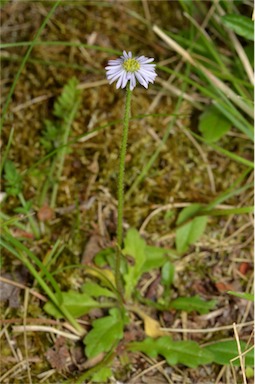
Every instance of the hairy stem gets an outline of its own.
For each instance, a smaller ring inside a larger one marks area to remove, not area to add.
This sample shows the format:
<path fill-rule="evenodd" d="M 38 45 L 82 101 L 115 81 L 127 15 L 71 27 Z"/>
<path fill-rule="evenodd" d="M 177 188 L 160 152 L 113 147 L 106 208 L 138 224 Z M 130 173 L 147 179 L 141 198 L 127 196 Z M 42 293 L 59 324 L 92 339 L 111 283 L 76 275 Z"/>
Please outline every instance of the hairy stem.
<path fill-rule="evenodd" d="M 124 197 L 124 185 L 125 167 L 126 147 L 127 149 L 128 132 L 130 116 L 131 95 L 132 93 L 128 84 L 126 91 L 126 100 L 124 116 L 122 138 L 120 154 L 119 172 L 118 181 L 118 209 L 117 232 L 117 249 L 115 269 L 115 276 L 117 289 L 121 294 L 122 290 L 122 285 L 120 271 L 121 254 L 121 250 L 123 238 L 123 219 Z"/>

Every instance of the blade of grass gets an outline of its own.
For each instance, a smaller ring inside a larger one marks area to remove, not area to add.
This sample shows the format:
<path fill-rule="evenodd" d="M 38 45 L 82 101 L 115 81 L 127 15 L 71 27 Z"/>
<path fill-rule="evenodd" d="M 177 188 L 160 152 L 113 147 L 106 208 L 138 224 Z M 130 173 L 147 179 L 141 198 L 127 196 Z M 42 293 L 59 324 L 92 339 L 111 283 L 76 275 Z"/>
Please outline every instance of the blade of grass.
<path fill-rule="evenodd" d="M 216 209 L 209 211 L 205 211 L 207 212 L 202 214 L 204 215 L 217 216 L 221 216 L 237 214 L 242 214 L 253 213 L 254 211 L 254 206 L 247 206 L 249 207 L 245 207 L 226 209 Z M 198 216 L 200 216 L 199 214 Z"/>
<path fill-rule="evenodd" d="M 26 225 L 25 225 L 19 222 L 24 218 L 21 215 L 17 216 L 10 217 L 5 213 L 1 211 L 0 212 L 0 219 L 1 229 L 3 230 L 4 228 L 12 225 L 24 231 L 26 231 Z"/>
<path fill-rule="evenodd" d="M 211 53 L 215 60 L 218 64 L 220 68 L 219 69 L 225 73 L 228 73 L 229 71 L 224 62 L 218 53 L 218 51 L 215 47 L 212 40 L 208 34 L 205 34 L 205 32 L 200 26 L 197 22 L 197 21 L 192 18 L 188 13 L 184 13 L 184 16 L 188 18 L 188 19 L 197 29 L 200 33 L 200 37 L 201 36 L 204 43 L 209 52 L 211 52 Z M 245 97 L 245 94 L 244 94 L 242 89 L 235 80 L 235 76 L 233 81 L 232 82 L 233 86 L 235 87 L 238 93 L 244 97 Z M 237 43 L 236 38 L 234 35 L 233 39 L 241 52 L 241 48 L 239 47 L 240 44 L 238 40 L 239 45 Z M 242 51 L 242 59 L 245 55 L 246 58 L 245 63 L 246 65 L 247 59 L 247 58 L 243 50 Z M 249 79 L 251 78 L 248 75 Z"/>
<path fill-rule="evenodd" d="M 203 209 L 203 213 L 209 211 L 219 204 L 220 204 L 228 199 L 241 193 L 248 189 L 253 187 L 253 183 L 245 184 L 244 186 L 237 188 L 244 180 L 251 171 L 250 167 L 244 171 L 240 176 L 229 188 L 219 195 L 210 203 Z"/>
<path fill-rule="evenodd" d="M 205 141 L 205 139 L 201 136 L 198 135 L 194 132 L 190 130 L 189 129 L 190 134 L 200 141 L 201 141 L 205 143 L 216 151 L 235 161 L 248 167 L 252 169 L 253 167 L 254 169 L 254 163 L 240 156 L 236 155 L 236 154 L 225 149 L 213 143 L 209 143 Z"/>
<path fill-rule="evenodd" d="M 224 105 L 224 106 L 220 103 L 214 102 L 213 100 L 213 103 L 218 110 L 226 117 L 231 121 L 233 125 L 237 127 L 240 131 L 244 133 L 253 141 L 254 139 L 253 127 L 250 124 L 245 126 L 238 118 L 231 108 L 228 108 L 228 107 Z"/>
<path fill-rule="evenodd" d="M 217 90 L 218 89 L 222 91 L 226 96 L 228 98 L 232 100 L 234 104 L 236 104 L 243 111 L 249 116 L 253 118 L 253 109 L 241 100 L 239 96 L 235 93 L 224 83 L 216 77 L 206 68 L 195 60 L 193 58 L 190 53 L 185 50 L 175 41 L 171 38 L 158 27 L 154 24 L 153 30 L 163 41 L 167 43 L 168 46 L 182 56 L 183 59 L 188 62 L 205 76 L 213 88 Z"/>
<path fill-rule="evenodd" d="M 239 57 L 240 61 L 241 61 L 246 72 L 247 76 L 252 84 L 254 84 L 254 77 L 252 68 L 243 48 L 236 36 L 231 30 L 227 30 L 227 32 L 232 43 Z M 220 16 L 222 16 L 226 14 L 222 7 L 221 7 L 219 3 L 216 3 L 216 8 L 218 11 Z M 215 19 L 223 29 L 226 29 L 223 24 L 220 18 L 215 14 L 214 17 Z"/>
<path fill-rule="evenodd" d="M 4 230 L 3 237 L 7 242 L 5 245 L 11 244 L 14 248 L 19 250 L 21 252 L 25 253 L 43 272 L 55 290 L 56 294 L 60 299 L 62 295 L 58 285 L 56 281 L 48 271 L 42 262 L 38 259 L 36 255 L 32 252 L 25 246 L 19 241 L 5 231 Z"/>
<path fill-rule="evenodd" d="M 94 73 L 99 74 L 105 72 L 102 70 L 100 70 L 96 68 L 92 68 L 88 66 L 84 65 L 79 65 L 74 63 L 62 62 L 51 60 L 46 60 L 35 58 L 30 58 L 32 57 L 28 58 L 27 63 L 38 64 L 40 64 L 46 66 L 54 66 L 57 68 L 69 68 L 83 72 L 88 73 Z M 2 57 L 1 59 L 2 61 L 15 62 L 19 62 L 23 60 L 23 55 L 22 57 L 17 55 L 9 55 L 11 56 Z"/>
<path fill-rule="evenodd" d="M 7 145 L 3 154 L 0 166 L 0 177 L 1 179 L 3 169 L 5 162 L 8 157 L 9 151 L 12 143 L 14 131 L 14 127 L 12 126 L 9 136 L 8 140 Z"/>
<path fill-rule="evenodd" d="M 28 49 L 16 74 L 9 92 L 4 106 L 2 112 L 2 117 L 0 121 L 0 135 L 2 130 L 2 129 L 7 111 L 8 108 L 15 89 L 20 76 L 24 68 L 32 50 L 35 45 L 36 42 L 46 25 L 48 21 L 51 17 L 53 14 L 55 10 L 61 2 L 61 0 L 57 0 L 54 4 L 41 25 L 36 34 L 34 39 L 30 44 Z"/>
<path fill-rule="evenodd" d="M 54 262 L 55 262 L 57 258 L 65 248 L 65 245 L 61 245 L 60 247 L 61 240 L 59 238 L 50 250 L 50 252 L 46 254 L 46 256 L 43 261 L 44 264 L 48 271 L 50 267 Z M 42 269 L 39 273 L 42 278 L 44 274 L 44 272 Z"/>
<path fill-rule="evenodd" d="M 253 133 L 253 127 L 239 112 L 234 106 L 220 90 L 216 90 L 213 92 L 211 88 L 200 85 L 199 83 L 179 73 L 175 73 L 175 75 L 184 81 L 193 86 L 199 90 L 206 96 L 212 99 L 218 109 L 222 108 L 221 109 L 226 117 L 228 117 L 235 127 L 237 127 L 240 131 L 244 132 L 250 139 L 254 140 Z M 171 69 L 163 66 L 156 66 L 165 72 L 171 74 L 175 72 Z"/>
<path fill-rule="evenodd" d="M 16 250 L 2 240 L 0 238 L 0 244 L 3 246 L 23 263 L 27 268 L 39 284 L 50 299 L 57 308 L 61 311 L 63 315 L 70 323 L 76 330 L 81 337 L 84 333 L 84 330 L 66 308 L 61 305 L 59 297 L 57 298 L 55 293 L 51 290 L 47 284 L 23 253 L 19 245 L 18 251 Z M 30 256 L 33 255 L 33 260 L 38 259 L 30 251 Z M 27 253 L 28 249 L 27 250 L 23 252 Z M 47 271 L 47 277 L 49 275 Z M 60 292 L 59 287 L 58 290 Z M 51 280 L 52 282 L 52 277 Z"/>
<path fill-rule="evenodd" d="M 89 49 L 95 50 L 96 51 L 100 51 L 117 55 L 121 55 L 122 53 L 123 52 L 115 49 L 103 47 L 95 45 L 91 45 L 82 43 L 63 41 L 34 41 L 30 42 L 28 41 L 24 41 L 26 42 L 6 43 L 0 44 L 0 49 L 3 49 L 17 47 L 22 47 L 26 46 L 30 47 L 32 44 L 32 47 L 40 45 L 43 46 L 56 46 L 77 47 L 83 47 Z"/>

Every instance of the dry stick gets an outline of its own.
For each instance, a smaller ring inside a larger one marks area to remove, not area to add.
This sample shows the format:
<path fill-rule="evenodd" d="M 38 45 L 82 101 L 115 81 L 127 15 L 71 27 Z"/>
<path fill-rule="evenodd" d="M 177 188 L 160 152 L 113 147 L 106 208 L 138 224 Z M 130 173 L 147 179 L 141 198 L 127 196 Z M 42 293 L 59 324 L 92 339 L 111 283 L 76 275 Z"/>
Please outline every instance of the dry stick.
<path fill-rule="evenodd" d="M 24 331 L 23 335 L 24 339 L 25 355 L 27 372 L 29 384 L 32 384 L 31 369 L 30 371 L 29 361 L 28 348 L 27 333 L 25 329 L 26 327 L 27 312 L 28 308 L 29 296 L 29 290 L 28 287 L 25 291 L 24 304 L 24 310 L 23 323 Z"/>
<path fill-rule="evenodd" d="M 30 289 L 26 286 L 20 283 L 18 283 L 14 281 L 8 279 L 4 277 L 0 276 L 0 282 L 2 282 L 19 288 L 24 290 L 29 289 L 30 293 L 42 301 L 43 301 L 47 302 L 47 298 L 39 293 L 31 289 Z"/>
<path fill-rule="evenodd" d="M 229 330 L 233 328 L 233 324 L 219 327 L 210 328 L 192 329 L 185 328 L 187 329 L 179 328 L 160 328 L 160 330 L 165 332 L 180 333 L 202 333 L 217 332 L 225 330 Z M 245 323 L 235 324 L 236 329 L 237 328 L 240 328 L 253 325 L 253 321 L 250 321 Z"/>
<path fill-rule="evenodd" d="M 54 334 L 62 336 L 71 340 L 77 341 L 80 340 L 80 337 L 76 335 L 66 332 L 60 330 L 49 326 L 33 325 L 26 325 L 21 326 L 14 326 L 13 325 L 12 330 L 15 334 L 16 331 L 17 333 L 22 332 L 26 333 L 27 332 L 45 332 Z"/>
<path fill-rule="evenodd" d="M 244 360 L 243 360 L 241 348 L 240 343 L 239 336 L 237 330 L 236 325 L 237 324 L 233 323 L 233 327 L 236 340 L 238 351 L 239 356 L 240 360 L 240 364 L 243 377 L 243 384 L 247 384 L 246 376 L 245 371 Z"/>
<path fill-rule="evenodd" d="M 198 69 L 209 79 L 209 81 L 219 88 L 222 92 L 250 117 L 253 118 L 253 109 L 248 106 L 241 98 L 226 85 L 202 65 L 192 58 L 193 57 L 176 42 L 171 38 L 164 33 L 161 29 L 154 25 L 153 30 L 159 37 L 169 45 L 169 47 L 173 49 L 181 55 L 185 60 Z"/>

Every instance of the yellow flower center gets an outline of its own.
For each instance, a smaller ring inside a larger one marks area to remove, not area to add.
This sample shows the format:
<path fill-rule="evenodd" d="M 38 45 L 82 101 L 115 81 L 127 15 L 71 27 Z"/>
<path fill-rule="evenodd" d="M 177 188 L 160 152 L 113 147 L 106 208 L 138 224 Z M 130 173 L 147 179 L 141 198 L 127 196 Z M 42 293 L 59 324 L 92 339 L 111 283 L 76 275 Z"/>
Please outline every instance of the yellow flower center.
<path fill-rule="evenodd" d="M 126 60 L 125 60 L 123 64 L 123 69 L 124 67 L 125 71 L 130 72 L 135 72 L 140 69 L 140 65 L 138 61 L 136 59 L 130 58 Z"/>

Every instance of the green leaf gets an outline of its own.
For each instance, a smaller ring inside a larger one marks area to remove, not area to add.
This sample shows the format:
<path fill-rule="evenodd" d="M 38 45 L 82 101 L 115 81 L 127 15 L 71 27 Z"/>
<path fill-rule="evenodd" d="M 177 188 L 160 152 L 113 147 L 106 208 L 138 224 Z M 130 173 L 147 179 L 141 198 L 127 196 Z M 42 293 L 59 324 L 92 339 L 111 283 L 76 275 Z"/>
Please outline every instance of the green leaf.
<path fill-rule="evenodd" d="M 161 284 L 163 285 L 164 289 L 163 293 L 159 299 L 157 304 L 162 304 L 165 308 L 169 308 L 169 307 L 171 300 L 171 287 L 173 283 L 174 279 L 175 269 L 174 264 L 169 261 L 167 261 L 163 266 L 161 270 Z"/>
<path fill-rule="evenodd" d="M 201 206 L 198 204 L 192 204 L 182 210 L 178 217 L 177 221 L 177 225 L 182 225 L 176 231 L 176 246 L 178 253 L 182 254 L 188 249 L 189 245 L 195 243 L 201 236 L 205 230 L 207 222 L 207 216 L 202 216 L 196 217 L 192 219 L 187 223 L 183 225 L 182 224 L 186 221 L 191 218 L 197 213 L 201 210 Z"/>
<path fill-rule="evenodd" d="M 80 92 L 81 91 L 77 89 L 78 81 L 74 76 L 73 78 L 69 79 L 68 83 L 65 85 L 61 94 L 58 98 L 56 102 L 54 104 L 54 115 L 62 119 L 68 119 L 68 116 L 72 110 L 74 105 L 79 101 Z"/>
<path fill-rule="evenodd" d="M 108 380 L 112 375 L 112 370 L 110 368 L 106 367 L 103 367 L 92 376 L 92 382 L 95 383 L 104 383 L 108 381 Z"/>
<path fill-rule="evenodd" d="M 225 117 L 221 113 L 214 105 L 210 105 L 212 106 L 207 107 L 204 112 L 200 115 L 198 127 L 204 138 L 207 143 L 213 143 L 217 141 L 229 131 L 231 127 L 231 122 Z"/>
<path fill-rule="evenodd" d="M 53 122 L 49 120 L 45 120 L 44 123 L 45 127 L 42 133 L 42 137 L 40 140 L 41 144 L 43 145 L 46 150 L 50 151 L 56 148 L 60 145 L 61 138 L 63 134 L 63 129 L 59 123 Z"/>
<path fill-rule="evenodd" d="M 159 268 L 163 265 L 164 265 L 167 260 L 169 260 L 169 256 L 171 259 L 175 259 L 178 257 L 171 250 L 153 246 L 146 245 L 145 252 L 146 259 L 142 267 L 141 272 L 142 273 L 144 273 L 150 271 L 150 270 Z"/>
<path fill-rule="evenodd" d="M 11 160 L 7 160 L 5 163 L 4 169 L 5 173 L 4 177 L 6 182 L 6 190 L 7 194 L 13 196 L 17 196 L 22 190 L 22 178 L 20 174 L 17 170 L 15 165 Z"/>
<path fill-rule="evenodd" d="M 109 247 L 99 251 L 95 256 L 93 260 L 95 264 L 99 267 L 103 267 L 107 265 L 109 265 L 113 270 L 115 263 L 116 248 Z"/>
<path fill-rule="evenodd" d="M 221 17 L 223 24 L 233 31 L 238 35 L 246 38 L 250 40 L 254 41 L 254 23 L 252 19 L 242 15 L 232 14 L 228 14 L 230 15 L 225 15 Z"/>
<path fill-rule="evenodd" d="M 124 241 L 124 245 L 123 254 L 131 256 L 134 258 L 136 266 L 137 269 L 141 269 L 142 266 L 145 260 L 145 251 L 146 243 L 144 239 L 142 238 L 137 230 L 133 228 L 130 228 L 127 233 Z"/>
<path fill-rule="evenodd" d="M 71 290 L 67 292 L 62 292 L 62 301 L 60 307 L 64 306 L 74 317 L 79 317 L 89 312 L 91 309 L 100 307 L 101 305 L 90 297 L 87 293 L 81 293 Z M 49 314 L 53 316 L 58 319 L 63 318 L 63 314 L 59 311 L 53 303 L 47 302 L 44 307 L 44 310 Z"/>
<path fill-rule="evenodd" d="M 23 207 L 18 207 L 14 209 L 15 212 L 25 214 L 29 214 L 33 204 L 32 201 L 25 201 Z"/>
<path fill-rule="evenodd" d="M 227 293 L 243 299 L 254 302 L 254 294 L 245 293 L 241 292 L 228 291 Z"/>
<path fill-rule="evenodd" d="M 116 298 L 116 296 L 113 292 L 106 288 L 104 288 L 97 284 L 93 282 L 86 282 L 82 287 L 82 291 L 88 294 L 93 297 L 98 297 L 103 296 L 107 297 Z"/>
<path fill-rule="evenodd" d="M 214 300 L 206 301 L 202 299 L 198 296 L 193 296 L 195 297 L 180 297 L 172 301 L 170 305 L 171 307 L 172 308 L 185 311 L 189 313 L 189 312 L 196 311 L 201 314 L 205 314 L 209 313 L 210 310 L 214 308 L 217 303 L 217 300 Z"/>
<path fill-rule="evenodd" d="M 210 352 L 214 354 L 214 356 L 213 361 L 221 365 L 226 365 L 230 364 L 230 360 L 231 360 L 239 355 L 236 341 L 235 340 L 231 340 L 229 341 L 221 341 L 205 347 L 202 349 L 205 349 Z M 253 349 L 251 350 L 245 354 L 245 365 L 248 366 L 253 366 L 254 360 L 254 351 Z M 247 350 L 248 349 L 245 342 L 241 341 L 240 340 L 240 344 L 242 352 L 244 352 L 246 347 Z M 236 359 L 231 363 L 236 366 L 240 366 L 240 359 Z"/>
<path fill-rule="evenodd" d="M 124 277 L 126 297 L 130 298 L 133 291 L 138 281 L 142 274 L 156 268 L 160 268 L 170 257 L 173 259 L 178 257 L 171 250 L 147 245 L 143 238 L 142 238 L 137 230 L 131 227 L 128 231 L 124 241 L 124 248 L 122 252 L 123 254 L 132 258 L 132 261 L 127 265 L 127 269 L 126 273 L 123 273 Z"/>
<path fill-rule="evenodd" d="M 199 365 L 204 365 L 212 362 L 214 355 L 208 350 L 201 348 L 196 342 L 192 341 L 174 341 L 168 336 L 164 336 L 157 339 L 147 338 L 141 342 L 130 343 L 130 349 L 133 350 L 145 352 L 149 357 L 156 358 L 159 354 L 165 358 L 169 365 L 183 364 L 191 368 L 195 368 Z"/>
<path fill-rule="evenodd" d="M 174 264 L 173 264 L 169 261 L 167 261 L 162 268 L 161 273 L 161 281 L 164 286 L 168 288 L 173 284 L 174 276 L 174 272 L 175 272 L 174 268 Z"/>
<path fill-rule="evenodd" d="M 254 376 L 254 369 L 248 366 L 248 367 L 245 368 L 245 373 L 247 378 L 250 379 L 248 378 L 253 378 Z"/>
<path fill-rule="evenodd" d="M 145 251 L 146 247 L 146 243 L 142 238 L 137 230 L 131 227 L 128 231 L 124 241 L 124 245 L 123 254 L 127 256 L 132 256 L 134 265 L 128 265 L 127 269 L 127 273 L 124 274 L 125 288 L 126 296 L 128 299 L 130 298 L 134 288 L 136 285 L 142 273 L 142 268 L 144 263 L 146 259 Z"/>
<path fill-rule="evenodd" d="M 114 345 L 116 341 L 120 340 L 123 336 L 123 329 L 124 325 L 119 310 L 114 308 L 109 311 L 110 315 L 106 317 L 95 320 L 92 324 L 94 328 L 88 333 L 84 339 L 84 343 L 86 346 L 85 351 L 88 358 L 92 358 L 98 355 L 102 352 L 108 352 Z"/>
<path fill-rule="evenodd" d="M 177 225 L 181 225 L 187 221 L 188 220 L 196 216 L 196 215 L 201 209 L 202 208 L 200 204 L 194 203 L 196 204 L 192 204 L 187 207 L 184 208 L 180 213 L 177 220 Z"/>

